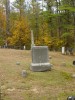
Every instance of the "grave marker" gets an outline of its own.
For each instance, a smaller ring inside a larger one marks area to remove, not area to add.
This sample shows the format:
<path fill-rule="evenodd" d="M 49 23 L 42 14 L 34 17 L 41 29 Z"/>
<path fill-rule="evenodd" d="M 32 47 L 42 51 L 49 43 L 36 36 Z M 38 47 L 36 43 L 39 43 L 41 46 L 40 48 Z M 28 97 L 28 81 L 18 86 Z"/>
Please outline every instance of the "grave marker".
<path fill-rule="evenodd" d="M 48 49 L 48 47 L 46 46 L 33 46 L 32 49 L 32 62 L 30 68 L 32 71 L 44 71 L 51 70 L 51 64 L 49 62 Z"/>
<path fill-rule="evenodd" d="M 62 54 L 65 54 L 65 47 L 62 47 Z"/>

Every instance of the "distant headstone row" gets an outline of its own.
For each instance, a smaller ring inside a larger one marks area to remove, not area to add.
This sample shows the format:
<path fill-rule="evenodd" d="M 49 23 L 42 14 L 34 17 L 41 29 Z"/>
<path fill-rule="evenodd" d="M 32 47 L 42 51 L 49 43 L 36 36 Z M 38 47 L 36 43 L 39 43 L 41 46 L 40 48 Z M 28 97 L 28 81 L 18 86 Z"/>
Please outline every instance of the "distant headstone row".
<path fill-rule="evenodd" d="M 68 48 L 62 47 L 62 54 L 71 55 L 73 55 L 73 49 L 72 48 Z"/>

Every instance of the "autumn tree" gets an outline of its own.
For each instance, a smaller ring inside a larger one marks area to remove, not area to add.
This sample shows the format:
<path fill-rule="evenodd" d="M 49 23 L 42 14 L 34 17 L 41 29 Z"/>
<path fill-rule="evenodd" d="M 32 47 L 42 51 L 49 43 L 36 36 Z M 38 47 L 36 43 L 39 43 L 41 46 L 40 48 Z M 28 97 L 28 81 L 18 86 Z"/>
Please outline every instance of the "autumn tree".
<path fill-rule="evenodd" d="M 6 23 L 4 22 L 6 22 L 5 18 L 6 20 L 5 16 L 5 12 L 3 2 L 1 0 L 0 5 L 0 46 L 4 45 L 5 35 L 6 37 L 5 33 L 6 35 Z"/>
<path fill-rule="evenodd" d="M 22 19 L 21 21 L 16 21 L 15 24 L 15 31 L 13 28 L 13 32 L 12 37 L 10 37 L 8 38 L 9 44 L 9 46 L 15 46 L 15 48 L 19 48 L 22 49 L 25 44 L 26 48 L 30 48 L 30 31 L 28 25 L 28 23 L 26 19 Z"/>
<path fill-rule="evenodd" d="M 24 8 L 25 4 L 25 0 L 16 0 L 14 4 L 15 9 L 17 9 L 17 11 L 15 12 L 11 12 L 12 17 L 11 15 L 12 18 L 10 19 L 14 19 L 13 20 L 12 24 L 14 25 L 11 29 L 11 31 L 12 35 L 8 38 L 9 46 L 15 46 L 17 48 L 21 48 L 25 45 L 28 49 L 30 46 L 30 30 L 29 26 L 28 21 L 25 15 L 25 9 Z"/>

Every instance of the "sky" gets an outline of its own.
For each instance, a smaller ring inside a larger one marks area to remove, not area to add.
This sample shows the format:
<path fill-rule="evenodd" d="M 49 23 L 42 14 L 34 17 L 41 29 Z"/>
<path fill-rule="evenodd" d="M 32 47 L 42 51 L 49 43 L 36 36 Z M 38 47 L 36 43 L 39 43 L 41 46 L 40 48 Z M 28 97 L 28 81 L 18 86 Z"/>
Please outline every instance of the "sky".
<path fill-rule="evenodd" d="M 26 2 L 30 2 L 32 0 L 25 0 Z M 14 0 L 10 0 L 10 2 L 16 1 Z M 41 2 L 43 0 L 35 0 Z"/>
<path fill-rule="evenodd" d="M 10 2 L 16 1 L 14 0 L 10 0 Z M 29 1 L 31 0 L 27 0 L 25 1 Z"/>
<path fill-rule="evenodd" d="M 10 0 L 10 4 L 11 3 L 15 1 L 17 0 Z M 32 0 L 25 0 L 26 2 L 30 2 Z"/>
<path fill-rule="evenodd" d="M 43 0 L 35 0 L 38 1 L 40 4 L 40 8 L 42 8 L 42 1 L 45 1 Z M 25 0 L 27 3 L 28 5 L 28 2 L 32 1 L 30 0 Z M 15 1 L 16 0 L 10 0 L 11 3 Z M 43 5 L 46 6 L 46 4 L 47 3 L 43 2 Z M 45 9 L 47 8 L 43 7 L 44 10 L 47 10 Z"/>
<path fill-rule="evenodd" d="M 15 0 L 10 0 L 10 2 L 13 2 Z"/>

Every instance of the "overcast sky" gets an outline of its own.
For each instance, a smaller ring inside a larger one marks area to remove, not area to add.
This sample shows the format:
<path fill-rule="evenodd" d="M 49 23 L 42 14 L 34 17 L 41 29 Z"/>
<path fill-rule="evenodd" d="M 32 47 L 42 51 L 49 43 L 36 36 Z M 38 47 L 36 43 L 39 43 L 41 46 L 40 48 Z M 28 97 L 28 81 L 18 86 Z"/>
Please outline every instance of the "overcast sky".
<path fill-rule="evenodd" d="M 30 2 L 31 0 L 25 0 L 26 2 Z M 10 0 L 10 2 L 16 1 L 15 0 Z M 41 2 L 42 0 L 35 0 Z M 43 1 L 44 1 L 44 0 Z"/>
<path fill-rule="evenodd" d="M 40 8 L 42 8 L 42 1 L 43 1 L 43 5 L 46 6 L 46 2 L 45 4 L 44 0 L 36 0 L 37 1 L 40 3 Z M 25 0 L 26 2 L 30 2 L 32 0 Z M 11 3 L 16 0 L 10 0 Z M 44 10 L 47 8 L 43 7 Z"/>
<path fill-rule="evenodd" d="M 10 2 L 13 2 L 15 0 L 10 0 Z"/>
<path fill-rule="evenodd" d="M 10 0 L 10 2 L 16 1 L 14 0 Z M 29 0 L 24 0 L 27 1 L 31 1 Z"/>

